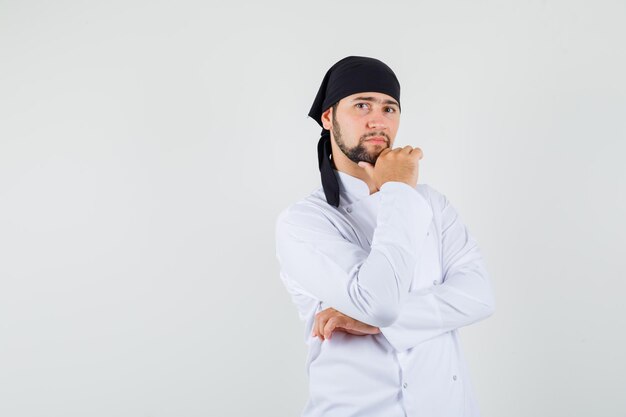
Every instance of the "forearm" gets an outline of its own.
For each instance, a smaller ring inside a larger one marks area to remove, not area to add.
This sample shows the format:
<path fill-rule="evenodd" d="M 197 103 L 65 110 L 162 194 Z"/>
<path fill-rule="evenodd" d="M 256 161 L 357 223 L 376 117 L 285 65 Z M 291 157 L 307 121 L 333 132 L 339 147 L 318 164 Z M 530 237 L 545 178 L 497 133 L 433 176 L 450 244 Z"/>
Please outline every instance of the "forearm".
<path fill-rule="evenodd" d="M 380 208 L 370 250 L 366 252 L 361 246 L 337 235 L 337 229 L 318 220 L 319 216 L 314 212 L 294 211 L 279 219 L 277 226 L 277 256 L 286 276 L 307 294 L 359 321 L 379 327 L 389 325 L 397 319 L 402 304 L 408 293 L 416 263 L 423 246 L 429 225 L 432 221 L 432 210 L 426 199 L 406 183 L 388 182 L 381 187 Z"/>
<path fill-rule="evenodd" d="M 433 191 L 433 196 L 439 200 L 442 209 L 435 222 L 439 241 L 431 244 L 440 244 L 441 260 L 438 267 L 424 269 L 430 273 L 440 270 L 441 276 L 431 285 L 409 293 L 397 320 L 391 325 L 382 327 L 381 331 L 398 350 L 404 350 L 443 333 L 477 322 L 493 314 L 495 307 L 495 300 L 485 262 L 477 243 L 473 238 L 455 210 L 444 196 Z M 434 258 L 423 259 L 422 262 L 440 262 Z"/>
<path fill-rule="evenodd" d="M 381 327 L 381 331 L 392 345 L 399 351 L 413 347 L 427 340 L 449 331 L 475 323 L 492 315 L 495 309 L 495 302 L 487 273 L 481 261 L 470 268 L 458 272 L 440 285 L 436 285 L 420 291 L 410 292 L 396 321 L 388 327 Z"/>

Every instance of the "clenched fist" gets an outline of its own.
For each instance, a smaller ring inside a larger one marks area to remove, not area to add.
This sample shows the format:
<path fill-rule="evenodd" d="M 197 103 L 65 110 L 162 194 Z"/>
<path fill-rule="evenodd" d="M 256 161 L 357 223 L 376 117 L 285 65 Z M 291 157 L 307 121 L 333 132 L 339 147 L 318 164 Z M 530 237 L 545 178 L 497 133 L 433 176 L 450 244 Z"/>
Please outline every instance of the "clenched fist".
<path fill-rule="evenodd" d="M 365 169 L 366 173 L 373 179 L 374 183 L 379 190 L 385 182 L 392 181 L 402 182 L 406 183 L 414 188 L 417 183 L 419 166 L 418 162 L 423 156 L 421 149 L 407 145 L 406 147 L 393 149 L 387 148 L 382 151 L 379 155 L 374 166 L 369 163 L 362 161 L 357 163 L 361 168 Z"/>
<path fill-rule="evenodd" d="M 328 308 L 316 314 L 312 332 L 312 336 L 315 337 L 319 336 L 323 340 L 331 338 L 333 331 L 342 331 L 350 334 L 362 336 L 363 335 L 371 335 L 380 333 L 380 328 L 366 324 L 352 318 L 332 308 Z"/>

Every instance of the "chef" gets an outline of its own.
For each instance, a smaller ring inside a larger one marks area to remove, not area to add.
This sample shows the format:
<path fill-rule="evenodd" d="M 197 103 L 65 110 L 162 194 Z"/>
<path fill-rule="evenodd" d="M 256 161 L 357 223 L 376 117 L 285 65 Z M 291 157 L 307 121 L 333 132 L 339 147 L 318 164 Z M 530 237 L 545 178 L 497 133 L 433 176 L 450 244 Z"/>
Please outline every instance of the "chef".
<path fill-rule="evenodd" d="M 305 342 L 308 346 L 306 365 L 310 395 L 302 413 L 302 417 L 479 417 L 480 413 L 462 350 L 458 329 L 492 316 L 495 306 L 493 292 L 481 250 L 447 197 L 427 184 L 418 183 L 421 149 L 413 146 L 393 147 L 400 120 L 400 84 L 392 69 L 378 59 L 351 55 L 337 62 L 327 71 L 308 115 L 323 127 L 317 147 L 322 186 L 282 211 L 276 221 L 276 254 L 280 267 L 280 276 L 305 325 Z"/>

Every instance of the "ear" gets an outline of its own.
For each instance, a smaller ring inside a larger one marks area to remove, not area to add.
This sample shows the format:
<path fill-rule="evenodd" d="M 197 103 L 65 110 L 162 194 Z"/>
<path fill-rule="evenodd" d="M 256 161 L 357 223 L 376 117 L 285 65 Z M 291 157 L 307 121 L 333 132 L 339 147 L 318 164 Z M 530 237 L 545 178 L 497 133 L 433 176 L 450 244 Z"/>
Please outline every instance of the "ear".
<path fill-rule="evenodd" d="M 332 111 L 332 107 L 329 107 L 324 113 L 323 111 L 321 118 L 324 129 L 331 130 L 332 126 L 331 116 Z M 333 115 L 332 115 L 333 118 L 335 116 Z"/>

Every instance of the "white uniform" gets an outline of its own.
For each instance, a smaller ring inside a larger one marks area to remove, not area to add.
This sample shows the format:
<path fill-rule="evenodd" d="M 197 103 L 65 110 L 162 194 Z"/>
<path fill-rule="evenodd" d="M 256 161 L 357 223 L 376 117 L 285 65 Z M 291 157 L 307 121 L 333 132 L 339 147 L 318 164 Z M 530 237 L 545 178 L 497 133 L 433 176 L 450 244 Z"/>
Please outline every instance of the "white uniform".
<path fill-rule="evenodd" d="M 374 194 L 370 194 L 366 182 L 336 170 L 340 187 L 340 204 L 337 209 L 327 203 L 322 188 L 282 211 L 276 221 L 276 254 L 281 268 L 280 275 L 305 324 L 305 342 L 310 346 L 306 363 L 310 396 L 303 412 L 302 417 L 476 417 L 480 415 L 464 359 L 457 329 L 488 317 L 494 312 L 494 297 L 488 274 L 478 246 L 445 196 L 426 184 L 419 184 L 414 188 L 402 182 L 387 182 Z M 315 314 L 329 306 L 357 320 L 381 328 L 381 334 L 358 336 L 335 330 L 330 341 L 311 336 Z"/>

